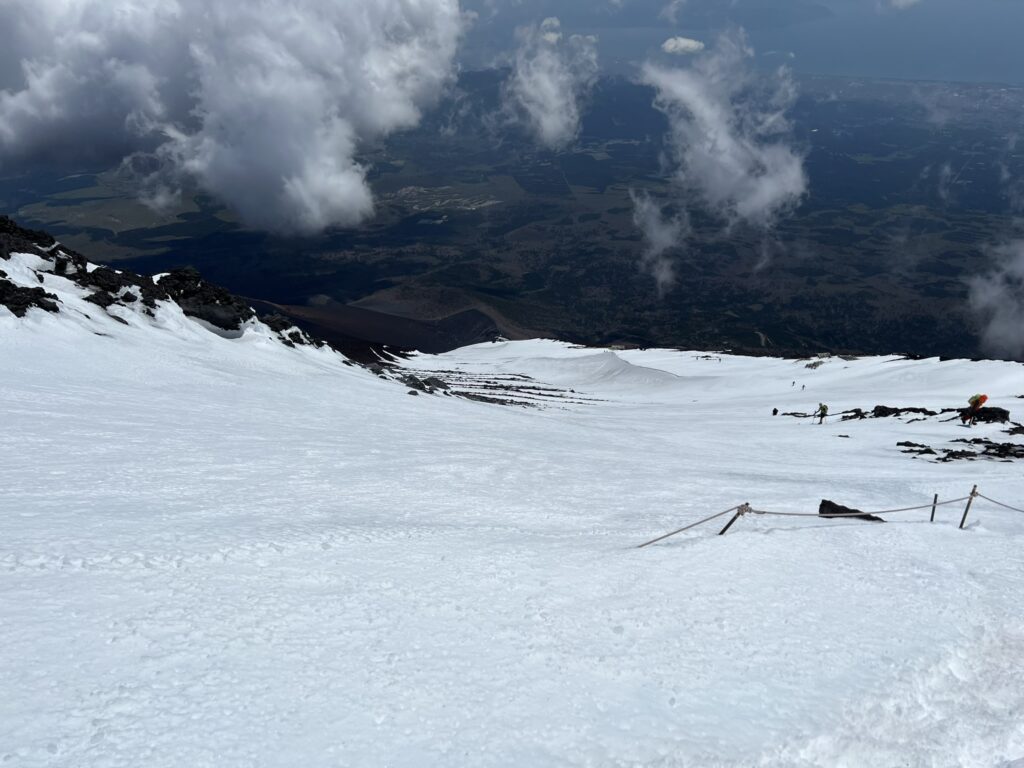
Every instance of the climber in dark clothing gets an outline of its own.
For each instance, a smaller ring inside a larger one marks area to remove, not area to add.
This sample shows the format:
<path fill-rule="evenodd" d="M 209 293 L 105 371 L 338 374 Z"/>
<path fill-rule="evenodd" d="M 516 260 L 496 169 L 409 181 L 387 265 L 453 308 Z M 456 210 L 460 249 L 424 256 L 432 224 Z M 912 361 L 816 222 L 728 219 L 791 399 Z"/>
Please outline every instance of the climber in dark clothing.
<path fill-rule="evenodd" d="M 817 411 L 814 415 L 819 418 L 819 424 L 822 424 L 824 420 L 828 414 L 828 406 L 822 403 L 820 403 Z"/>

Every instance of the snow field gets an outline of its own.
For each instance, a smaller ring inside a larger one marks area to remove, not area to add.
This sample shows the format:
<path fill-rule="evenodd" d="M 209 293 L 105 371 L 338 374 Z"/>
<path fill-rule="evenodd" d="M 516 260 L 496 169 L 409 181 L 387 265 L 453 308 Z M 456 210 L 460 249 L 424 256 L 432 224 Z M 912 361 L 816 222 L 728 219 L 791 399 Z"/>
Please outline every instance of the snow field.
<path fill-rule="evenodd" d="M 408 368 L 520 374 L 594 398 L 543 409 L 493 406 L 449 397 L 412 396 L 325 351 L 284 348 L 256 323 L 238 339 L 221 339 L 169 307 L 125 327 L 66 294 L 72 312 L 15 319 L 0 308 L 0 509 L 5 525 L 0 548 L 0 764 L 23 766 L 1001 766 L 1024 756 L 1024 516 L 976 502 L 966 531 L 957 531 L 961 506 L 890 517 L 899 524 L 747 517 L 719 538 L 720 520 L 640 551 L 634 545 L 733 504 L 812 512 L 823 497 L 868 510 L 963 496 L 975 482 L 986 495 L 1024 507 L 1020 466 L 996 462 L 933 463 L 899 453 L 900 439 L 937 445 L 959 436 L 999 435 L 999 427 L 883 419 L 816 425 L 770 412 L 875 405 L 956 407 L 978 388 L 1016 412 L 1024 368 L 1006 363 L 832 359 L 813 371 L 800 362 L 662 351 L 597 352 L 544 341 L 486 345 L 408 361 Z"/>

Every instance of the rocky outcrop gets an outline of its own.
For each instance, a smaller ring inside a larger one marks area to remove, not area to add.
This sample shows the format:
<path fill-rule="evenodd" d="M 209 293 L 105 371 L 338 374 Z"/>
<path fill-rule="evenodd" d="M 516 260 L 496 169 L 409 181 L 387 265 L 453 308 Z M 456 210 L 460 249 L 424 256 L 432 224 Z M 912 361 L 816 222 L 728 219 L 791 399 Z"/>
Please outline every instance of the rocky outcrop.
<path fill-rule="evenodd" d="M 104 267 L 97 267 L 90 271 L 77 255 L 62 254 L 55 259 L 55 274 L 62 274 L 82 286 L 96 290 L 86 299 L 105 308 L 117 303 L 130 304 L 140 300 L 147 308 L 154 309 L 158 301 L 172 301 L 178 304 L 186 315 L 203 320 L 222 330 L 233 331 L 240 329 L 243 323 L 255 317 L 255 311 L 245 302 L 224 289 L 204 281 L 195 269 L 188 267 L 178 269 L 156 278 Z"/>
<path fill-rule="evenodd" d="M 880 418 L 896 416 L 901 416 L 905 414 L 918 414 L 928 416 L 934 416 L 938 413 L 924 408 L 915 407 L 901 408 L 882 405 L 876 405 L 872 410 L 872 416 L 875 418 Z"/>
<path fill-rule="evenodd" d="M 966 455 L 970 457 L 977 456 L 1005 460 L 1024 459 L 1024 444 L 1016 443 L 998 443 L 986 438 L 974 438 L 972 439 L 959 439 L 951 442 L 973 445 L 981 449 L 979 453 Z M 942 460 L 950 460 L 949 456 Z M 959 455 L 953 458 L 962 458 Z"/>
<path fill-rule="evenodd" d="M 24 317 L 29 309 L 35 307 L 45 311 L 54 313 L 59 311 L 58 300 L 56 296 L 47 292 L 41 287 L 25 287 L 19 286 L 6 279 L 6 273 L 0 272 L 0 304 L 10 310 L 16 317 Z"/>
<path fill-rule="evenodd" d="M 45 254 L 47 250 L 55 245 L 55 241 L 51 236 L 44 232 L 24 228 L 19 226 L 12 220 L 5 216 L 0 216 L 0 259 L 8 260 L 11 253 Z"/>
<path fill-rule="evenodd" d="M 409 388 L 411 392 L 415 391 L 433 394 L 439 391 L 444 392 L 450 388 L 448 384 L 436 376 L 431 376 L 423 379 L 411 374 L 403 374 L 398 377 L 399 381 Z"/>
<path fill-rule="evenodd" d="M 198 271 L 190 267 L 185 267 L 171 272 L 160 279 L 159 288 L 171 300 L 177 303 L 186 314 L 203 320 L 219 328 L 226 330 L 237 330 L 247 321 L 255 317 L 256 313 L 246 302 L 222 288 L 203 281 Z"/>
<path fill-rule="evenodd" d="M 897 446 L 906 449 L 901 452 L 918 455 L 936 455 L 935 451 L 926 445 L 915 443 L 908 441 L 897 442 Z"/>
<path fill-rule="evenodd" d="M 882 518 L 851 508 L 836 503 L 824 498 L 820 503 L 818 513 L 820 517 L 833 518 L 840 517 L 844 518 L 859 519 L 875 522 L 885 522 Z"/>
<path fill-rule="evenodd" d="M 975 421 L 981 423 L 1006 423 L 1009 419 L 1010 415 L 1007 409 L 996 407 L 982 407 L 975 416 Z M 968 409 L 964 409 L 962 413 L 966 413 Z"/>
<path fill-rule="evenodd" d="M 160 301 L 175 302 L 187 316 L 197 318 L 225 331 L 236 331 L 257 315 L 246 301 L 220 287 L 204 281 L 195 269 L 186 267 L 155 277 L 90 264 L 84 256 L 62 246 L 46 233 L 21 227 L 7 217 L 0 216 L 0 259 L 9 260 L 11 253 L 28 253 L 44 259 L 49 264 L 36 271 L 61 276 L 88 290 L 85 300 L 105 310 L 117 305 L 130 306 L 140 302 L 151 315 Z M 33 306 L 55 313 L 60 310 L 59 298 L 41 288 L 19 286 L 8 280 L 6 274 L 0 272 L 0 303 L 21 318 Z M 285 344 L 292 346 L 310 344 L 322 346 L 321 342 L 295 327 L 293 322 L 281 318 L 270 325 Z"/>
<path fill-rule="evenodd" d="M 324 342 L 296 326 L 292 320 L 278 313 L 273 313 L 260 318 L 263 323 L 278 334 L 285 345 L 293 347 L 301 345 L 310 345 L 319 348 L 325 346 Z"/>

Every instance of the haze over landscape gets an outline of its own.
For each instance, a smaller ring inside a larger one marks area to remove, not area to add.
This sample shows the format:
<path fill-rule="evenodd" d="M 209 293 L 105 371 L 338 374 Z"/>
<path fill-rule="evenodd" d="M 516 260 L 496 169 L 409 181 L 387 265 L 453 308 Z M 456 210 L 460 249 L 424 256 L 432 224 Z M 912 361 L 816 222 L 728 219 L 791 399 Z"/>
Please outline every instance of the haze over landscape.
<path fill-rule="evenodd" d="M 1024 1 L 1007 0 L 8 0 L 0 4 L 0 569 L 0 764 L 22 766 L 852 766 L 1024 767 L 1024 417 Z"/>
<path fill-rule="evenodd" d="M 1022 158 L 1016 140 L 1024 108 L 1019 47 L 1006 40 L 1023 14 L 1020 3 L 985 0 L 966 12 L 959 2 L 745 2 L 458 3 L 453 0 L 335 4 L 69 3 L 6 3 L 0 14 L 9 42 L 0 57 L 0 204 L 25 223 L 48 229 L 92 258 L 157 270 L 188 264 L 255 301 L 268 302 L 327 333 L 376 333 L 350 318 L 351 306 L 431 324 L 453 316 L 469 342 L 485 329 L 513 338 L 547 335 L 590 343 L 658 344 L 785 353 L 827 351 L 1021 357 L 1019 265 Z M 381 333 L 378 338 L 407 347 L 408 338 Z M 40 36 L 60 41 L 40 50 Z"/>

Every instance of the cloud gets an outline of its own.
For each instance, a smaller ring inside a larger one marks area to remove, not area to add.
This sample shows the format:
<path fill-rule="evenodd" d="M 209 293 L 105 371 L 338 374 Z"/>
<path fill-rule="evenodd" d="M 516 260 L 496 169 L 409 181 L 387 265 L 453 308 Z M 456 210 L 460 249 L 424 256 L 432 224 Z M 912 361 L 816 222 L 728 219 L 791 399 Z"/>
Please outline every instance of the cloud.
<path fill-rule="evenodd" d="M 705 49 L 705 44 L 700 41 L 684 37 L 673 37 L 664 41 L 661 47 L 664 52 L 675 55 L 689 55 L 701 52 Z"/>
<path fill-rule="evenodd" d="M 714 49 L 687 68 L 667 68 L 648 63 L 644 65 L 642 79 L 656 90 L 655 106 L 669 118 L 670 130 L 666 141 L 676 187 L 685 198 L 695 198 L 700 205 L 732 224 L 741 222 L 768 231 L 780 217 L 798 204 L 808 188 L 802 154 L 792 146 L 786 112 L 796 99 L 796 89 L 786 69 L 780 69 L 768 77 L 756 77 L 750 64 L 753 54 L 742 33 L 722 35 Z"/>
<path fill-rule="evenodd" d="M 903 10 L 919 4 L 920 0 L 885 0 L 885 5 L 896 10 Z"/>
<path fill-rule="evenodd" d="M 515 55 L 513 71 L 503 91 L 507 113 L 523 121 L 542 145 L 551 149 L 561 149 L 574 141 L 579 134 L 582 106 L 597 79 L 598 63 L 595 37 L 575 35 L 565 38 L 558 18 L 547 18 L 541 24 L 519 29 L 517 33 L 519 45 Z"/>
<path fill-rule="evenodd" d="M 954 121 L 973 120 L 975 116 L 971 106 L 966 102 L 960 90 L 953 86 L 945 84 L 922 84 L 915 85 L 911 93 L 911 99 L 923 110 L 926 121 L 937 127 L 943 127 Z"/>
<path fill-rule="evenodd" d="M 995 268 L 985 275 L 974 277 L 969 282 L 969 306 L 981 326 L 981 341 L 983 350 L 988 354 L 1024 361 L 1024 239 L 1017 239 L 993 250 L 997 260 Z"/>
<path fill-rule="evenodd" d="M 20 77 L 0 82 L 0 165 L 29 164 L 49 159 L 107 162 L 142 152 L 159 168 L 145 175 L 153 196 L 164 196 L 185 180 L 194 181 L 235 209 L 249 225 L 280 231 L 315 232 L 329 226 L 354 224 L 372 213 L 374 203 L 356 152 L 366 143 L 417 124 L 423 110 L 433 104 L 454 74 L 454 57 L 465 22 L 457 0 L 304 0 L 255 0 L 245 3 L 208 3 L 201 0 L 9 0 L 0 7 L 0 23 L 10 50 L 19 50 Z"/>
<path fill-rule="evenodd" d="M 687 0 L 670 0 L 670 2 L 661 9 L 659 16 L 672 24 L 678 23 L 679 14 Z"/>
<path fill-rule="evenodd" d="M 650 198 L 647 193 L 630 190 L 630 194 L 634 207 L 633 222 L 643 233 L 646 245 L 640 264 L 641 270 L 655 278 L 659 299 L 674 286 L 676 279 L 673 261 L 665 255 L 670 251 L 681 247 L 685 238 L 690 233 L 690 222 L 685 212 L 672 217 L 666 216 L 661 206 Z"/>

